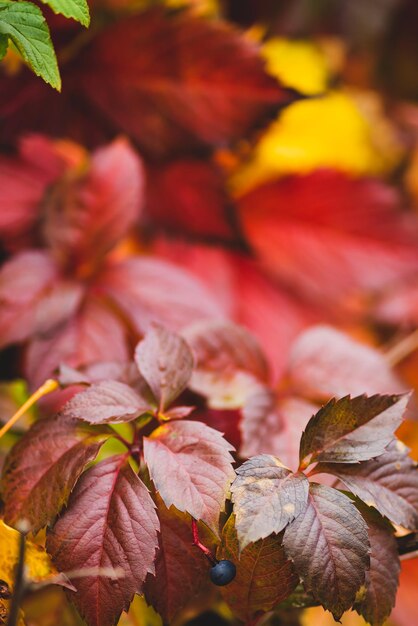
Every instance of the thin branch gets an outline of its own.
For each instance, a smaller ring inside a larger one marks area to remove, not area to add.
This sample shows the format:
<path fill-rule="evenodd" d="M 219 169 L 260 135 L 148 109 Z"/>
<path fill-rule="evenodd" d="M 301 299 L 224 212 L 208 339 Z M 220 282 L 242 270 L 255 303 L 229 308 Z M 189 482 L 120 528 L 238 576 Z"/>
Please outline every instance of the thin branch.
<path fill-rule="evenodd" d="M 385 354 L 385 358 L 389 364 L 389 365 L 394 366 L 396 365 L 406 358 L 411 354 L 418 349 L 418 329 L 413 331 L 413 332 L 390 348 Z"/>
<path fill-rule="evenodd" d="M 8 432 L 14 425 L 24 414 L 27 410 L 31 408 L 39 399 L 48 394 L 54 391 L 59 388 L 59 383 L 53 379 L 49 379 L 38 388 L 8 421 L 4 425 L 0 430 L 0 438 Z"/>
<path fill-rule="evenodd" d="M 192 519 L 193 545 L 200 549 L 211 564 L 214 566 L 218 564 L 218 561 L 211 551 L 205 545 L 201 543 L 199 536 L 197 523 L 195 519 Z"/>

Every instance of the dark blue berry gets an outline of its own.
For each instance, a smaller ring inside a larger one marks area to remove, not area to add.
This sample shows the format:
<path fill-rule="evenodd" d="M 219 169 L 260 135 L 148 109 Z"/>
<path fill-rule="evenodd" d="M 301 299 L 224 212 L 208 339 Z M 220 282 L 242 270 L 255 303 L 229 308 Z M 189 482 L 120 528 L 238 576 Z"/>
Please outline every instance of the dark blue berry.
<path fill-rule="evenodd" d="M 236 574 L 236 569 L 235 564 L 228 560 L 220 560 L 216 565 L 211 568 L 210 573 L 210 578 L 213 583 L 218 586 L 223 586 L 228 584 L 235 578 Z"/>

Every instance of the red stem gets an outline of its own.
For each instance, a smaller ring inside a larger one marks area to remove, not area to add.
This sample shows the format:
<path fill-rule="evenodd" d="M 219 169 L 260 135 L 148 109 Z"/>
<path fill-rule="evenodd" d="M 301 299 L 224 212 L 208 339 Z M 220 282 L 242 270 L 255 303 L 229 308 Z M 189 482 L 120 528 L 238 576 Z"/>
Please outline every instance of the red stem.
<path fill-rule="evenodd" d="M 193 544 L 202 551 L 211 564 L 214 566 L 218 564 L 218 560 L 216 558 L 212 553 L 205 545 L 201 543 L 199 536 L 197 523 L 195 519 L 192 519 Z"/>

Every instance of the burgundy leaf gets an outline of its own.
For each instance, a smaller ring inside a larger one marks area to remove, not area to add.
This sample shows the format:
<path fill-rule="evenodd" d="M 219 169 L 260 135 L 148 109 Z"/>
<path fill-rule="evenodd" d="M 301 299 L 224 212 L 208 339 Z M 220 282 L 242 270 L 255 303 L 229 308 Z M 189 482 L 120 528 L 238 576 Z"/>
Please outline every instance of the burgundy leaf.
<path fill-rule="evenodd" d="M 157 225 L 168 230 L 197 236 L 210 237 L 215 237 L 229 240 L 234 239 L 234 232 L 228 217 L 231 201 L 227 195 L 225 178 L 220 169 L 208 161 L 193 159 L 180 159 L 161 166 L 150 168 L 148 172 L 146 205 L 147 215 Z"/>
<path fill-rule="evenodd" d="M 187 325 L 200 319 L 215 317 L 222 317 L 223 313 L 219 305 L 208 289 L 196 278 L 186 271 L 180 269 L 174 265 L 159 259 L 142 257 L 129 259 L 108 266 L 100 276 L 98 282 L 97 287 L 102 289 L 118 306 L 131 322 L 138 333 L 143 334 L 149 327 L 152 322 L 160 323 L 173 330 L 178 330 Z"/>
<path fill-rule="evenodd" d="M 186 13 L 169 18 L 161 11 L 151 11 L 120 20 L 98 34 L 84 54 L 82 64 L 82 88 L 90 102 L 114 125 L 134 138 L 143 152 L 153 156 L 161 156 L 202 145 L 222 145 L 241 136 L 261 116 L 294 99 L 265 70 L 257 46 L 225 23 L 195 18 Z M 111 53 L 115 46 L 118 50 L 117 58 Z"/>
<path fill-rule="evenodd" d="M 141 592 L 146 575 L 154 572 L 154 562 L 158 541 L 159 524 L 154 504 L 146 487 L 131 468 L 125 456 L 115 456 L 102 461 L 85 472 L 71 495 L 67 510 L 58 520 L 47 538 L 47 548 L 60 571 L 87 570 L 96 569 L 95 573 L 71 580 L 78 592 L 69 594 L 89 626 L 114 626 L 122 611 L 127 609 L 135 592 Z M 124 577 L 102 575 L 99 568 L 112 568 L 118 571 L 122 568 Z"/>
<path fill-rule="evenodd" d="M 396 524 L 412 530 L 418 529 L 418 471 L 416 463 L 408 456 L 408 450 L 401 441 L 397 441 L 390 444 L 387 451 L 375 459 L 359 464 L 320 464 L 315 468 L 317 472 L 326 472 L 337 476 L 352 492 L 369 505 L 374 507 L 383 515 Z"/>
<path fill-rule="evenodd" d="M 286 529 L 284 535 L 284 547 L 304 585 L 306 591 L 312 594 L 316 600 L 333 613 L 334 619 L 339 620 L 344 611 L 353 605 L 357 593 L 365 579 L 365 573 L 369 563 L 369 543 L 366 523 L 354 505 L 348 497 L 334 489 L 311 482 L 307 508 Z"/>
<path fill-rule="evenodd" d="M 135 360 L 139 370 L 151 389 L 158 403 L 160 412 L 165 410 L 179 395 L 186 388 L 193 370 L 193 357 L 189 347 L 183 338 L 158 325 L 153 325 L 146 334 L 144 339 L 137 346 L 135 352 Z"/>
<path fill-rule="evenodd" d="M 288 374 L 291 379 L 292 388 L 296 389 L 305 397 L 320 401 L 326 401 L 332 397 L 341 397 L 348 394 L 355 396 L 364 393 L 370 395 L 378 393 L 399 393 L 405 390 L 404 386 L 391 369 L 383 354 L 376 349 L 358 342 L 349 336 L 329 326 L 321 325 L 310 328 L 302 333 L 293 344 L 289 357 Z"/>
<path fill-rule="evenodd" d="M 171 506 L 168 510 L 157 495 L 157 510 L 160 522 L 159 548 L 155 564 L 155 576 L 148 575 L 145 584 L 144 593 L 148 603 L 152 605 L 161 616 L 165 624 L 171 624 L 177 614 L 196 594 L 208 579 L 209 564 L 202 552 L 193 545 L 192 541 L 191 520 L 190 516 L 181 513 Z M 200 539 L 207 546 L 213 549 L 213 537 L 203 524 L 199 528 Z"/>
<path fill-rule="evenodd" d="M 155 486 L 167 507 L 174 505 L 180 512 L 188 512 L 197 520 L 202 520 L 217 534 L 219 513 L 224 510 L 225 502 L 234 474 L 232 466 L 233 459 L 230 453 L 232 446 L 216 431 L 202 423 L 184 420 L 167 423 L 155 430 L 150 437 L 144 439 L 144 458 Z"/>
<path fill-rule="evenodd" d="M 94 459 L 104 441 L 110 436 L 112 432 L 92 430 L 78 421 L 65 419 L 59 415 L 39 421 L 22 437 L 9 454 L 4 465 L 1 486 L 5 507 L 4 516 L 6 523 L 14 525 L 20 520 L 25 519 L 30 523 L 32 530 L 36 531 L 52 521 L 66 502 L 78 478 L 86 465 Z"/>
<path fill-rule="evenodd" d="M 294 519 L 303 513 L 307 505 L 309 483 L 306 477 L 302 473 L 295 474 L 283 466 L 279 459 L 269 455 L 264 454 L 252 458 L 247 461 L 236 470 L 237 476 L 231 487 L 232 498 L 236 520 L 235 524 L 241 549 L 245 548 L 248 544 L 265 538 L 274 533 L 278 534 Z"/>
<path fill-rule="evenodd" d="M 217 372 L 221 375 L 233 373 L 238 369 L 252 374 L 257 378 L 263 381 L 267 381 L 269 375 L 267 361 L 256 339 L 246 329 L 226 320 L 207 320 L 196 323 L 185 329 L 182 333 L 193 350 L 196 360 L 196 368 Z"/>
<path fill-rule="evenodd" d="M 391 525 L 386 521 L 373 509 L 360 505 L 359 509 L 368 526 L 368 534 L 371 548 L 370 557 L 370 568 L 366 573 L 364 593 L 357 597 L 354 608 L 367 622 L 376 626 L 381 626 L 389 616 L 395 604 L 396 594 L 399 583 L 400 564 L 396 540 Z"/>
<path fill-rule="evenodd" d="M 317 461 L 347 463 L 368 460 L 383 454 L 386 448 L 394 437 L 394 433 L 401 423 L 410 395 L 376 395 L 369 397 L 364 395 L 353 398 L 347 396 L 339 400 L 331 400 L 314 415 L 308 423 L 302 435 L 300 445 L 300 462 L 305 467 L 311 463 Z"/>
<path fill-rule="evenodd" d="M 130 421 L 141 415 L 149 410 L 150 406 L 147 400 L 141 396 L 128 385 L 117 381 L 109 380 L 93 384 L 87 389 L 78 393 L 70 399 L 63 409 L 63 416 L 70 418 L 76 418 L 94 424 L 118 423 Z"/>
<path fill-rule="evenodd" d="M 90 297 L 77 315 L 63 327 L 44 337 L 37 337 L 30 342 L 25 357 L 25 373 L 32 387 L 37 387 L 53 374 L 54 370 L 63 362 L 73 367 L 96 362 L 112 360 L 123 362 L 128 360 L 129 356 L 126 334 L 126 330 L 123 324 L 104 303 Z"/>
<path fill-rule="evenodd" d="M 99 259 L 123 237 L 139 216 L 143 197 L 144 176 L 139 158 L 125 139 L 119 139 L 93 153 L 86 174 L 82 171 L 78 176 L 66 177 L 56 182 L 45 201 L 44 236 L 55 257 L 62 262 L 71 266 Z"/>
<path fill-rule="evenodd" d="M 237 617 L 247 623 L 255 617 L 274 608 L 279 603 L 290 595 L 298 583 L 299 579 L 294 570 L 292 562 L 288 560 L 282 546 L 282 533 L 278 536 L 270 536 L 246 547 L 241 552 L 232 515 L 222 530 L 222 543 L 218 552 L 218 558 L 231 560 L 236 566 L 237 570 L 236 578 L 228 585 L 222 588 L 222 596 Z"/>

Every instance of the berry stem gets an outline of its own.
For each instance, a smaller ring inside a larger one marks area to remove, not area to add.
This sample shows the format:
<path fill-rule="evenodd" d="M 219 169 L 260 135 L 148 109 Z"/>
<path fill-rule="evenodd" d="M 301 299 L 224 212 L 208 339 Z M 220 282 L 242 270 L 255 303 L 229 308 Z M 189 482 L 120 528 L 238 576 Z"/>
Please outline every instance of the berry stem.
<path fill-rule="evenodd" d="M 218 560 L 216 558 L 212 553 L 205 545 L 201 543 L 199 536 L 198 528 L 196 520 L 192 518 L 193 545 L 194 545 L 201 550 L 210 563 L 214 566 L 218 564 Z"/>

